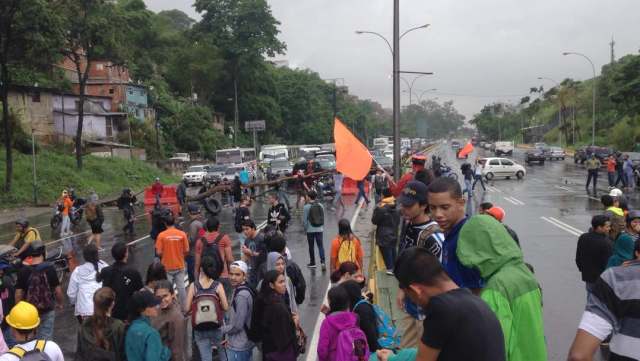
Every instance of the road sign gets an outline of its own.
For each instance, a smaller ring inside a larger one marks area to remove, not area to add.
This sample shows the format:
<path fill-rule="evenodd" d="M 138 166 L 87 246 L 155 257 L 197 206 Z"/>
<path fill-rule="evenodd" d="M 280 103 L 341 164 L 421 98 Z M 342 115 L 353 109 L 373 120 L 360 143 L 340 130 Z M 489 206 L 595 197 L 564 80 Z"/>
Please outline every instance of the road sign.
<path fill-rule="evenodd" d="M 245 121 L 245 130 L 248 131 L 264 131 L 266 128 L 265 121 L 263 120 L 256 120 L 252 121 Z"/>

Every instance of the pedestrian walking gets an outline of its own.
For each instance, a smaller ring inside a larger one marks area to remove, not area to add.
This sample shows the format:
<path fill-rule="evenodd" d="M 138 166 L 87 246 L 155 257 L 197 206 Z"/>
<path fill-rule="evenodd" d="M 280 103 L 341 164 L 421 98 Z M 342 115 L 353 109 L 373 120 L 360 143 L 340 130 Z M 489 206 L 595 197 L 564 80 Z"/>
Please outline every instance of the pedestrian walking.
<path fill-rule="evenodd" d="M 610 231 L 611 225 L 608 217 L 604 215 L 597 215 L 592 217 L 590 231 L 581 235 L 578 240 L 576 251 L 575 261 L 578 269 L 581 273 L 582 279 L 585 283 L 587 294 L 587 298 L 592 293 L 595 282 L 606 268 L 608 260 L 611 255 L 612 251 L 611 241 L 608 236 Z"/>
<path fill-rule="evenodd" d="M 398 281 L 400 289 L 416 304 L 423 308 L 426 316 L 423 327 L 424 331 L 421 337 L 416 360 L 464 360 L 487 361 L 504 361 L 506 353 L 503 333 L 499 322 L 494 313 L 485 302 L 471 293 L 468 289 L 460 288 L 449 276 L 436 257 L 422 247 L 412 247 L 401 253 L 397 262 L 394 274 Z M 382 352 L 378 351 L 379 360 L 386 360 L 392 355 L 392 351 Z"/>
<path fill-rule="evenodd" d="M 377 168 L 374 177 L 373 175 L 374 195 L 374 203 L 377 204 L 379 203 L 383 196 L 383 191 L 388 188 L 388 181 L 386 177 L 383 173 L 383 169 Z"/>
<path fill-rule="evenodd" d="M 100 260 L 97 246 L 89 244 L 83 248 L 83 258 L 85 263 L 75 268 L 71 274 L 67 290 L 67 295 L 71 304 L 74 305 L 74 314 L 81 325 L 83 319 L 92 315 L 94 311 L 93 298 L 96 291 L 102 287 L 102 282 L 98 281 L 100 271 L 109 265 L 105 262 Z"/>
<path fill-rule="evenodd" d="M 124 347 L 125 341 L 125 324 L 121 321 L 110 316 L 114 306 L 116 296 L 114 291 L 106 286 L 97 290 L 93 296 L 93 303 L 94 309 L 92 315 L 85 318 L 78 332 L 76 355 L 76 360 L 115 361 L 122 361 L 126 360 Z"/>
<path fill-rule="evenodd" d="M 262 343 L 263 361 L 296 361 L 298 354 L 296 346 L 296 342 L 297 338 L 296 334 L 299 323 L 298 315 L 291 312 L 285 303 L 285 294 L 287 289 L 285 275 L 275 270 L 271 270 L 266 273 L 263 279 L 263 285 L 260 289 L 255 303 L 252 318 L 251 333 L 255 336 L 253 341 L 258 341 Z"/>
<path fill-rule="evenodd" d="M 542 309 L 542 297 L 539 284 L 523 260 L 522 252 L 501 223 L 487 215 L 477 215 L 470 218 L 461 229 L 458 241 L 457 252 L 460 261 L 464 266 L 478 270 L 485 283 L 480 296 L 497 316 L 502 328 L 507 361 L 547 361 L 547 353 L 544 332 Z M 519 290 L 517 294 L 511 293 L 515 289 Z"/>
<path fill-rule="evenodd" d="M 348 280 L 341 283 L 340 286 L 347 292 L 349 299 L 349 309 L 357 315 L 357 326 L 365 333 L 370 352 L 374 352 L 380 348 L 378 342 L 379 334 L 377 324 L 377 316 L 373 306 L 369 301 L 362 296 L 362 285 L 354 280 Z M 394 335 L 386 335 L 392 337 Z"/>
<path fill-rule="evenodd" d="M 39 326 L 36 335 L 38 339 L 52 340 L 54 332 L 55 309 L 62 309 L 64 304 L 64 298 L 62 289 L 55 268 L 51 263 L 45 262 L 45 245 L 40 241 L 35 241 L 31 243 L 31 263 L 22 267 L 18 272 L 15 297 L 16 304 L 24 300 L 37 308 L 39 317 Z"/>
<path fill-rule="evenodd" d="M 288 226 L 288 222 L 292 219 L 284 204 L 280 203 L 278 199 L 277 194 L 273 193 L 269 193 L 267 197 L 267 201 L 270 206 L 268 213 L 267 223 L 272 226 L 276 228 L 284 234 Z"/>
<path fill-rule="evenodd" d="M 223 284 L 226 290 L 230 290 L 229 275 L 228 267 L 234 260 L 231 245 L 231 240 L 228 235 L 220 231 L 220 223 L 218 219 L 214 217 L 210 217 L 206 222 L 205 228 L 201 231 L 199 240 L 196 242 L 195 259 L 195 276 L 198 277 L 200 266 L 203 258 L 208 256 L 221 263 L 217 266 L 222 270 L 218 280 Z"/>
<path fill-rule="evenodd" d="M 186 204 L 187 190 L 186 180 L 183 179 L 178 185 L 176 188 L 176 197 L 181 209 L 184 209 L 184 205 Z"/>
<path fill-rule="evenodd" d="M 187 360 L 185 353 L 186 327 L 186 322 L 180 307 L 177 303 L 176 294 L 173 284 L 166 280 L 160 280 L 155 283 L 154 291 L 155 297 L 160 300 L 159 310 L 158 315 L 150 319 L 152 326 L 159 332 L 162 342 L 171 352 L 171 361 L 183 361 Z"/>
<path fill-rule="evenodd" d="M 123 231 L 125 235 L 131 237 L 134 235 L 134 231 L 135 211 L 134 206 L 137 201 L 136 196 L 132 194 L 131 189 L 125 188 L 117 202 L 118 208 L 123 211 L 123 215 L 125 222 L 125 226 L 123 227 Z"/>
<path fill-rule="evenodd" d="M 65 237 L 71 234 L 70 228 L 71 226 L 70 217 L 70 213 L 73 206 L 73 202 L 68 192 L 65 188 L 62 192 L 61 196 L 58 201 L 58 206 L 62 216 L 62 221 L 61 226 L 60 237 Z"/>
<path fill-rule="evenodd" d="M 204 227 L 204 223 L 205 221 L 201 214 L 201 210 L 199 205 L 191 202 L 188 206 L 188 220 L 184 223 L 183 229 L 187 234 L 189 242 L 189 252 L 185 259 L 189 281 L 191 283 L 195 280 L 194 276 L 195 262 L 195 245 L 200 236 L 199 237 L 201 231 Z"/>
<path fill-rule="evenodd" d="M 222 327 L 222 332 L 226 338 L 224 345 L 229 361 L 251 361 L 252 357 L 253 349 L 255 345 L 249 338 L 247 332 L 251 325 L 251 320 L 256 293 L 247 283 L 248 267 L 244 261 L 234 261 L 230 267 L 230 279 L 233 290 L 229 319 L 228 323 Z"/>
<path fill-rule="evenodd" d="M 185 312 L 190 313 L 192 326 L 194 331 L 193 336 L 199 352 L 202 361 L 213 361 L 212 349 L 216 348 L 218 352 L 219 361 L 227 361 L 228 357 L 223 346 L 223 337 L 222 328 L 224 320 L 224 314 L 229 307 L 224 287 L 218 280 L 220 273 L 219 269 L 212 257 L 207 257 L 203 258 L 200 268 L 197 272 L 197 277 L 195 282 L 189 286 L 187 298 L 184 308 Z"/>
<path fill-rule="evenodd" d="M 638 334 L 637 320 L 640 313 L 640 295 L 638 291 L 640 287 L 640 241 L 635 241 L 635 259 L 626 263 L 624 267 L 613 267 L 606 270 L 602 273 L 595 283 L 592 296 L 588 301 L 568 356 L 568 361 L 577 361 L 592 360 L 597 351 L 601 348 L 601 343 L 607 342 L 608 337 L 609 360 L 640 360 L 640 338 Z"/>
<path fill-rule="evenodd" d="M 461 166 L 461 174 L 462 172 L 465 188 L 464 186 L 463 194 L 466 192 L 469 198 L 472 196 L 473 190 L 472 182 L 474 179 L 474 171 L 473 171 L 470 163 L 466 162 L 464 162 Z"/>
<path fill-rule="evenodd" d="M 363 265 L 364 253 L 361 242 L 356 235 L 352 232 L 350 224 L 347 219 L 341 219 L 338 223 L 338 235 L 333 240 L 331 244 L 330 259 L 330 272 L 333 273 L 339 268 L 342 263 L 347 262 L 353 262 L 357 264 L 360 270 L 363 270 Z"/>
<path fill-rule="evenodd" d="M 241 200 L 242 194 L 242 184 L 240 179 L 238 175 L 235 175 L 231 185 L 231 192 L 233 200 L 233 207 L 236 208 L 236 207 Z"/>
<path fill-rule="evenodd" d="M 160 198 L 161 200 L 164 191 L 164 187 L 159 177 L 156 177 L 153 184 L 151 186 L 151 193 L 157 203 L 160 203 Z"/>
<path fill-rule="evenodd" d="M 309 259 L 309 263 L 306 267 L 313 268 L 317 267 L 314 250 L 317 246 L 322 270 L 326 270 L 325 254 L 323 240 L 324 222 L 325 216 L 324 211 L 324 207 L 317 199 L 317 193 L 312 189 L 308 194 L 309 202 L 304 205 L 303 210 L 303 226 L 305 230 L 308 243 Z"/>
<path fill-rule="evenodd" d="M 189 242 L 186 233 L 174 227 L 175 218 L 170 213 L 163 216 L 163 222 L 167 229 L 158 235 L 155 245 L 156 253 L 167 271 L 168 280 L 176 285 L 178 293 L 180 304 L 184 306 L 186 297 L 185 286 L 186 267 L 185 262 L 185 258 L 188 254 L 189 250 Z"/>
<path fill-rule="evenodd" d="M 363 179 L 357 181 L 357 186 L 358 192 L 355 201 L 355 205 L 357 206 L 362 197 L 365 201 L 367 206 L 369 205 L 370 201 L 367 196 L 366 194 L 365 187 L 365 180 Z"/>
<path fill-rule="evenodd" d="M 28 354 L 35 359 L 57 361 L 64 361 L 64 357 L 60 348 L 52 338 L 43 338 L 38 335 L 37 331 L 41 321 L 38 311 L 35 306 L 25 301 L 20 301 L 14 306 L 6 319 L 7 322 L 11 328 L 13 336 L 17 343 L 16 345 L 6 352 L 6 345 L 1 352 L 5 352 L 0 356 L 0 361 L 17 361 L 21 360 Z"/>
<path fill-rule="evenodd" d="M 631 211 L 627 217 L 625 230 L 619 234 L 613 245 L 613 249 L 612 254 L 607 263 L 607 268 L 619 266 L 625 262 L 634 259 L 634 242 L 640 238 L 640 211 Z"/>
<path fill-rule="evenodd" d="M 396 206 L 396 201 L 392 194 L 390 189 L 386 188 L 383 192 L 383 197 L 374 210 L 371 221 L 377 227 L 375 232 L 376 244 L 379 248 L 383 258 L 388 275 L 392 273 L 396 256 L 396 250 L 398 238 L 398 230 L 400 222 L 400 214 Z"/>
<path fill-rule="evenodd" d="M 116 296 L 115 302 L 111 316 L 122 321 L 127 320 L 128 314 L 127 305 L 134 292 L 140 290 L 143 286 L 141 275 L 138 271 L 127 263 L 129 254 L 127 246 L 124 242 L 116 242 L 111 249 L 111 254 L 115 262 L 110 266 L 106 267 L 100 271 L 100 279 L 104 287 L 109 287 L 115 292 Z"/>
<path fill-rule="evenodd" d="M 125 352 L 127 361 L 167 361 L 171 360 L 171 352 L 167 347 L 163 345 L 159 332 L 151 326 L 151 319 L 158 316 L 160 301 L 153 293 L 144 290 L 135 292 L 130 299 L 130 303 L 129 326 L 126 333 L 125 340 Z"/>
<path fill-rule="evenodd" d="M 278 198 L 278 202 L 286 206 L 287 211 L 290 212 L 291 208 L 290 202 L 286 191 L 286 181 L 282 181 L 284 182 L 276 183 L 274 187 L 274 191 L 276 192 Z"/>
<path fill-rule="evenodd" d="M 474 170 L 474 180 L 472 186 L 472 191 L 475 190 L 476 183 L 479 181 L 481 186 L 482 186 L 483 191 L 487 191 L 485 186 L 482 172 L 485 164 L 478 159 L 476 159 L 476 162 Z"/>
<path fill-rule="evenodd" d="M 317 349 L 318 360 L 323 361 L 338 361 L 353 360 L 355 355 L 363 360 L 367 360 L 370 352 L 365 333 L 358 326 L 358 319 L 356 314 L 350 311 L 350 299 L 346 290 L 341 285 L 330 289 L 328 293 L 328 297 L 330 312 L 324 320 L 322 321 Z"/>
<path fill-rule="evenodd" d="M 610 154 L 608 158 L 606 163 L 608 180 L 609 184 L 609 189 L 613 188 L 615 186 L 616 166 L 617 164 L 614 154 Z"/>
<path fill-rule="evenodd" d="M 22 260 L 23 260 L 29 256 L 30 252 L 30 246 L 32 242 L 38 240 L 42 240 L 39 231 L 35 228 L 30 226 L 28 219 L 25 217 L 19 217 L 15 222 L 16 232 L 13 240 L 7 245 L 16 247 L 17 251 L 14 255 Z"/>
<path fill-rule="evenodd" d="M 245 236 L 245 244 L 241 245 L 241 250 L 242 254 L 248 262 L 249 268 L 249 273 L 248 282 L 252 287 L 256 287 L 258 283 L 258 272 L 262 264 L 266 262 L 267 250 L 263 232 L 258 232 L 255 223 L 250 219 L 243 221 L 242 226 L 243 235 Z"/>
<path fill-rule="evenodd" d="M 344 203 L 342 197 L 343 183 L 344 179 L 344 175 L 338 171 L 335 172 L 333 176 L 333 181 L 335 194 L 334 198 L 333 203 L 334 208 L 337 208 L 338 205 L 341 205 L 344 210 Z"/>
<path fill-rule="evenodd" d="M 90 227 L 91 231 L 91 235 L 88 237 L 87 242 L 90 243 L 94 241 L 98 250 L 102 250 L 101 243 L 101 234 L 104 232 L 102 226 L 104 222 L 104 215 L 101 206 L 95 201 L 91 200 L 86 204 L 84 214 L 85 214 L 85 218 Z"/>
<path fill-rule="evenodd" d="M 593 181 L 593 191 L 594 197 L 597 193 L 597 183 L 598 173 L 601 166 L 601 162 L 595 157 L 595 154 L 591 154 L 585 164 L 587 171 L 587 180 L 585 188 L 589 194 L 589 186 Z"/>
<path fill-rule="evenodd" d="M 624 159 L 623 168 L 624 177 L 626 181 L 626 187 L 627 191 L 632 191 L 634 188 L 635 184 L 634 167 L 632 162 L 630 159 L 628 154 L 625 154 L 623 158 Z"/>

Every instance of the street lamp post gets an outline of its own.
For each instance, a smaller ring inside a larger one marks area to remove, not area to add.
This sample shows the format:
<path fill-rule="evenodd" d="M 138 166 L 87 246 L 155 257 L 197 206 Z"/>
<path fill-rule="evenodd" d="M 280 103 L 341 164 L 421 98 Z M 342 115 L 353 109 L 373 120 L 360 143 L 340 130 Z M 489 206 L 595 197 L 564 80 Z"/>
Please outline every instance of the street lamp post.
<path fill-rule="evenodd" d="M 561 128 L 562 120 L 562 104 L 559 93 L 561 89 L 560 88 L 560 84 L 556 81 L 553 79 L 545 77 L 538 77 L 538 80 L 546 80 L 551 82 L 555 84 L 558 88 L 558 131 L 559 135 L 558 136 L 559 146 L 562 147 L 562 132 Z"/>
<path fill-rule="evenodd" d="M 422 91 L 418 97 L 419 104 L 420 103 L 422 103 L 422 98 L 424 95 L 425 94 L 429 92 L 433 92 L 439 90 L 436 88 L 431 88 L 433 89 L 429 89 Z"/>
<path fill-rule="evenodd" d="M 596 112 L 596 73 L 595 66 L 592 60 L 587 56 L 581 53 L 573 52 L 564 52 L 562 53 L 564 56 L 571 55 L 575 55 L 580 56 L 587 60 L 590 64 L 592 68 L 593 73 L 592 96 L 592 139 L 591 146 L 595 145 L 595 134 Z"/>

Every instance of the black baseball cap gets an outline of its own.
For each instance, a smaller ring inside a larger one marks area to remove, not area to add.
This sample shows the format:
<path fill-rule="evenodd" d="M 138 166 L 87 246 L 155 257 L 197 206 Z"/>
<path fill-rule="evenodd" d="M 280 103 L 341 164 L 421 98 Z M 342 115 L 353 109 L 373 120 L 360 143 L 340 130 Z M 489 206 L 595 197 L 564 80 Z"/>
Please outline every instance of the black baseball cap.
<path fill-rule="evenodd" d="M 158 306 L 161 302 L 160 299 L 150 292 L 145 290 L 135 292 L 132 296 L 132 302 L 141 309 Z"/>
<path fill-rule="evenodd" d="M 419 181 L 411 181 L 406 184 L 401 193 L 397 201 L 403 206 L 409 207 L 414 205 L 416 203 L 420 203 L 425 204 L 427 201 L 427 186 L 423 183 Z"/>

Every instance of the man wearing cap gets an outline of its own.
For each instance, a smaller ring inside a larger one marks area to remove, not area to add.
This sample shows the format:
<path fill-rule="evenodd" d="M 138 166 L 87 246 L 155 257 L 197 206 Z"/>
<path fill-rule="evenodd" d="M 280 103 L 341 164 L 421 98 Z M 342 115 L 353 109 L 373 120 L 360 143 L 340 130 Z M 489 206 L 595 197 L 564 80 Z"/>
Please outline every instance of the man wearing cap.
<path fill-rule="evenodd" d="M 189 203 L 187 209 L 188 207 L 189 218 L 184 228 L 187 233 L 189 244 L 189 252 L 185 259 L 187 266 L 187 271 L 190 283 L 194 282 L 195 278 L 194 279 L 195 249 L 195 244 L 200 237 L 199 235 L 204 226 L 204 222 L 199 205 L 195 203 Z"/>
<path fill-rule="evenodd" d="M 158 316 L 159 312 L 160 299 L 150 292 L 145 290 L 134 292 L 129 301 L 130 315 L 131 321 L 125 337 L 125 353 L 128 361 L 147 361 L 151 360 L 164 361 L 169 361 L 171 358 L 171 351 L 163 344 L 159 332 L 151 326 L 150 318 Z"/>
<path fill-rule="evenodd" d="M 412 170 L 402 176 L 400 180 L 396 184 L 393 180 L 390 174 L 387 173 L 387 177 L 389 181 L 389 187 L 391 190 L 394 197 L 399 197 L 401 193 L 405 187 L 407 183 L 414 179 L 415 174 L 421 170 L 425 169 L 426 157 L 421 154 L 414 154 L 412 157 Z"/>
<path fill-rule="evenodd" d="M 404 250 L 414 247 L 424 248 L 440 260 L 441 256 L 442 244 L 444 237 L 439 228 L 438 224 L 431 219 L 428 213 L 427 192 L 427 186 L 420 181 L 409 181 L 398 198 L 401 214 L 404 219 L 398 250 L 400 255 Z M 423 325 L 424 315 L 419 307 L 406 297 L 403 291 L 399 290 L 397 296 L 398 306 L 404 310 L 400 320 L 400 327 L 403 337 L 401 347 L 417 347 L 423 332 Z"/>
<path fill-rule="evenodd" d="M 0 352 L 5 352 L 0 357 L 0 361 L 17 361 L 22 359 L 27 352 L 39 352 L 47 356 L 53 361 L 64 361 L 64 357 L 60 348 L 51 338 L 45 339 L 37 338 L 36 334 L 40 321 L 37 309 L 32 304 L 22 301 L 16 304 L 6 318 L 7 322 L 11 328 L 12 335 L 18 344 L 8 351 L 6 349 L 6 344 Z"/>
<path fill-rule="evenodd" d="M 232 298 L 231 307 L 232 312 L 230 316 L 229 322 L 222 327 L 222 333 L 226 335 L 225 346 L 227 350 L 227 355 L 229 360 L 242 361 L 249 361 L 251 360 L 254 343 L 248 338 L 247 331 L 251 324 L 251 316 L 252 316 L 255 293 L 247 284 L 248 266 L 244 261 L 234 261 L 230 267 L 230 280 L 231 284 L 234 289 Z"/>

